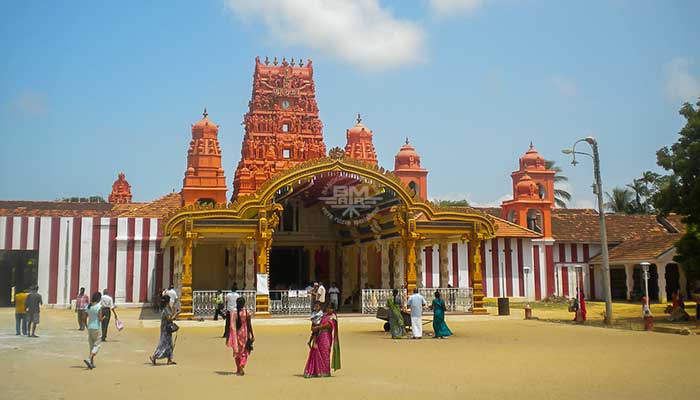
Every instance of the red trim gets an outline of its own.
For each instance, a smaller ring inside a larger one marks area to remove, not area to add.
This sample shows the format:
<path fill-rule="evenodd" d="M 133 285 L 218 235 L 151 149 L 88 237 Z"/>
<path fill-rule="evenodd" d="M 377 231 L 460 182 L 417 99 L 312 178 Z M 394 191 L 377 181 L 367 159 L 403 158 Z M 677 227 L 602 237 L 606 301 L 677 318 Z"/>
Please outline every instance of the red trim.
<path fill-rule="evenodd" d="M 433 264 L 433 259 L 432 255 L 433 251 L 433 246 L 428 246 L 425 248 L 426 268 L 426 288 L 433 288 L 433 274 L 432 270 Z"/>
<path fill-rule="evenodd" d="M 71 260 L 71 281 L 69 295 L 69 299 L 77 298 L 78 289 L 79 285 L 80 271 L 81 241 L 81 237 L 82 217 L 77 217 L 73 219 L 72 245 Z"/>
<path fill-rule="evenodd" d="M 127 252 L 126 257 L 126 264 L 125 301 L 129 303 L 133 302 L 134 261 L 134 253 L 135 243 L 134 239 L 135 233 L 135 218 L 127 218 L 127 229 L 126 248 Z"/>
<path fill-rule="evenodd" d="M 595 292 L 595 284 L 594 273 L 595 269 L 587 266 L 589 275 L 589 291 L 588 298 L 592 299 L 595 298 L 596 293 Z M 583 244 L 583 250 L 582 248 L 583 256 L 583 262 L 588 263 L 590 256 L 589 244 Z"/>
<path fill-rule="evenodd" d="M 14 217 L 10 216 L 6 216 L 5 236 L 5 240 L 4 249 L 7 250 L 12 250 L 13 228 L 14 221 Z"/>
<path fill-rule="evenodd" d="M 452 268 L 453 272 L 452 277 L 452 287 L 456 288 L 459 287 L 459 268 L 458 259 L 459 261 L 458 253 L 459 249 L 457 243 L 452 243 Z"/>
<path fill-rule="evenodd" d="M 58 267 L 60 232 L 60 217 L 52 217 L 51 222 L 51 237 L 49 261 L 49 277 L 48 304 L 57 304 L 57 293 L 58 271 Z"/>
<path fill-rule="evenodd" d="M 571 256 L 573 264 L 578 262 L 577 245 L 572 243 L 571 246 Z"/>
<path fill-rule="evenodd" d="M 141 266 L 140 281 L 139 302 L 146 302 L 148 295 L 148 285 L 150 242 L 150 228 L 151 218 L 143 218 L 143 225 L 141 247 Z"/>
<path fill-rule="evenodd" d="M 173 281 L 174 273 L 174 269 L 175 253 L 175 249 L 172 245 L 169 249 L 170 254 L 169 265 L 169 284 L 167 285 L 174 285 L 174 279 Z"/>
<path fill-rule="evenodd" d="M 108 262 L 108 274 L 107 287 L 109 292 L 112 296 L 116 296 L 115 290 L 116 284 L 116 259 L 117 243 L 116 239 L 117 235 L 117 218 L 109 218 L 109 239 Z"/>
<path fill-rule="evenodd" d="M 568 268 L 566 267 L 561 267 L 560 269 L 562 281 L 562 294 L 565 298 L 569 295 L 569 291 Z M 560 243 L 558 247 L 559 251 L 559 262 L 566 262 L 566 248 L 564 243 Z"/>
<path fill-rule="evenodd" d="M 481 243 L 480 249 L 481 265 L 479 266 L 481 271 L 482 281 L 482 288 L 485 296 L 488 296 L 488 285 L 486 284 L 485 263 L 485 245 L 485 241 Z"/>
<path fill-rule="evenodd" d="M 21 217 L 20 234 L 20 250 L 27 250 L 28 234 L 28 217 L 24 216 L 26 217 Z"/>
<path fill-rule="evenodd" d="M 541 276 L 540 278 L 541 273 L 540 260 L 539 245 L 533 245 L 533 262 L 535 285 L 535 299 L 539 301 L 542 297 L 541 282 Z"/>
<path fill-rule="evenodd" d="M 101 234 L 100 226 L 101 222 L 101 217 L 94 217 L 93 220 L 92 241 L 91 264 L 90 286 L 89 293 L 93 293 L 100 290 L 99 285 L 99 269 Z"/>
<path fill-rule="evenodd" d="M 41 222 L 41 217 L 35 217 L 34 222 L 34 227 L 33 250 L 39 250 Z"/>
<path fill-rule="evenodd" d="M 504 246 L 505 268 L 505 278 L 506 287 L 505 289 L 508 297 L 513 297 L 513 272 L 512 257 L 511 238 L 504 238 Z"/>
<path fill-rule="evenodd" d="M 492 271 L 494 291 L 494 297 L 501 297 L 500 276 L 499 253 L 498 243 L 498 239 L 491 239 L 492 247 L 491 251 L 492 263 Z"/>
<path fill-rule="evenodd" d="M 545 259 L 547 275 L 546 286 L 546 292 L 548 296 L 554 294 L 555 286 L 554 262 L 553 255 L 553 245 L 545 245 Z"/>
<path fill-rule="evenodd" d="M 517 269 L 519 280 L 519 290 L 520 296 L 525 296 L 524 268 L 523 263 L 523 243 L 521 238 L 518 238 L 517 241 Z"/>

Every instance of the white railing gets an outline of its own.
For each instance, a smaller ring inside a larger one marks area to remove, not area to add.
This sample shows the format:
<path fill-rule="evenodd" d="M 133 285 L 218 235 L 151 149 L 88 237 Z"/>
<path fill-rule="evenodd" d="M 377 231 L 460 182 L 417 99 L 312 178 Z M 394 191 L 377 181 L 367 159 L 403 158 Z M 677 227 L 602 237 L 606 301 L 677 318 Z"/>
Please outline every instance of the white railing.
<path fill-rule="evenodd" d="M 426 298 L 426 302 L 430 305 L 434 296 L 434 292 L 438 290 L 445 302 L 447 311 L 455 311 L 468 312 L 472 311 L 473 305 L 473 290 L 470 288 L 420 288 L 418 292 Z M 387 299 L 392 296 L 392 289 L 362 289 L 362 314 L 376 314 L 378 307 L 386 307 Z M 406 290 L 403 289 L 399 291 L 402 295 L 404 305 L 407 298 Z M 427 306 L 423 310 L 428 311 Z"/>
<path fill-rule="evenodd" d="M 195 290 L 193 293 L 193 313 L 195 318 L 213 318 L 216 305 L 216 300 L 217 290 Z M 255 302 L 256 292 L 253 290 L 238 290 L 237 293 L 246 299 L 246 307 L 253 315 L 255 310 L 256 300 Z M 229 290 L 221 291 L 225 295 L 231 291 Z"/>
<path fill-rule="evenodd" d="M 304 290 L 270 290 L 270 313 L 273 314 L 287 315 L 300 314 L 308 314 L 311 310 L 312 297 Z"/>

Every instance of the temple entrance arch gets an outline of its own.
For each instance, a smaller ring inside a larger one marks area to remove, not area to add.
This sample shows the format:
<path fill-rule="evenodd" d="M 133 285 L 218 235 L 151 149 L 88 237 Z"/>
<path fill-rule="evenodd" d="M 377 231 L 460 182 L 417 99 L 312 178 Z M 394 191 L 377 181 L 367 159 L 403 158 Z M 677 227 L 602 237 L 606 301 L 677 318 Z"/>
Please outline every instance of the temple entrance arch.
<path fill-rule="evenodd" d="M 304 248 L 307 253 L 306 265 L 309 281 L 316 276 L 331 276 L 342 285 L 343 297 L 352 299 L 356 292 L 373 282 L 389 283 L 389 258 L 381 254 L 392 254 L 393 280 L 395 286 L 403 285 L 411 290 L 416 284 L 417 245 L 419 241 L 461 240 L 475 243 L 470 248 L 474 269 L 473 278 L 475 312 L 484 311 L 479 249 L 482 241 L 494 237 L 496 226 L 488 215 L 470 208 L 441 208 L 422 200 L 393 173 L 382 168 L 342 157 L 343 152 L 331 150 L 332 157 L 310 160 L 272 176 L 254 193 L 240 196 L 230 204 L 193 204 L 177 210 L 166 218 L 162 247 L 176 246 L 182 256 L 176 260 L 180 267 L 183 317 L 191 317 L 192 273 L 203 267 L 193 266 L 193 251 L 197 252 L 198 244 L 218 244 L 227 248 L 226 264 L 228 283 L 244 279 L 246 288 L 256 288 L 256 315 L 266 315 L 269 310 L 269 300 L 271 256 L 299 258 L 290 252 L 285 255 L 284 248 Z M 271 254 L 278 247 L 279 253 Z"/>

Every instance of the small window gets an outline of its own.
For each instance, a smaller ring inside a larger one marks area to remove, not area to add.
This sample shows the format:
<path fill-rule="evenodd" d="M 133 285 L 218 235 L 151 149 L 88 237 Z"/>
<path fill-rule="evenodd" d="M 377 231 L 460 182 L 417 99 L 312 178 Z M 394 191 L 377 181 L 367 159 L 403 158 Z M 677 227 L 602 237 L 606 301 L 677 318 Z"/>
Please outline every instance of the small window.
<path fill-rule="evenodd" d="M 283 158 L 285 159 L 289 159 L 291 156 L 291 150 L 289 149 L 283 149 Z"/>
<path fill-rule="evenodd" d="M 288 123 L 284 123 L 282 126 L 282 131 L 285 132 L 289 132 L 289 125 Z"/>

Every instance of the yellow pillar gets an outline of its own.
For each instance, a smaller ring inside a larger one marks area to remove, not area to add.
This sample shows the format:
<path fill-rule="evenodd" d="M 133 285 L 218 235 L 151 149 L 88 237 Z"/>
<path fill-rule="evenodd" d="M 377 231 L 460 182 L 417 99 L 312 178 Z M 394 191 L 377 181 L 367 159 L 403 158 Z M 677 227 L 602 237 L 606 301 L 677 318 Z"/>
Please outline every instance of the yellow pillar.
<path fill-rule="evenodd" d="M 264 274 L 268 276 L 268 281 L 267 283 L 269 291 L 269 255 L 271 248 L 271 238 L 268 240 L 263 239 L 257 241 L 258 261 L 258 274 Z M 256 294 L 256 308 L 255 317 L 270 317 L 269 306 L 269 294 L 261 293 L 258 291 Z M 259 281 L 257 285 L 261 285 Z"/>
<path fill-rule="evenodd" d="M 407 261 L 406 282 L 406 287 L 409 294 L 413 293 L 413 291 L 417 285 L 416 260 L 417 259 L 416 252 L 416 240 L 410 239 L 406 243 L 407 255 L 406 259 Z"/>
<path fill-rule="evenodd" d="M 488 312 L 484 306 L 484 301 L 483 278 L 481 272 L 481 261 L 480 248 L 482 244 L 482 240 L 477 235 L 473 235 L 469 248 L 470 250 L 470 257 L 472 257 L 474 270 L 473 275 L 472 288 L 473 286 L 473 314 L 488 314 Z"/>
<path fill-rule="evenodd" d="M 183 244 L 183 265 L 182 282 L 181 297 L 180 301 L 181 305 L 179 317 L 181 319 L 193 319 L 192 280 L 192 250 L 193 240 L 190 233 L 188 232 Z"/>

